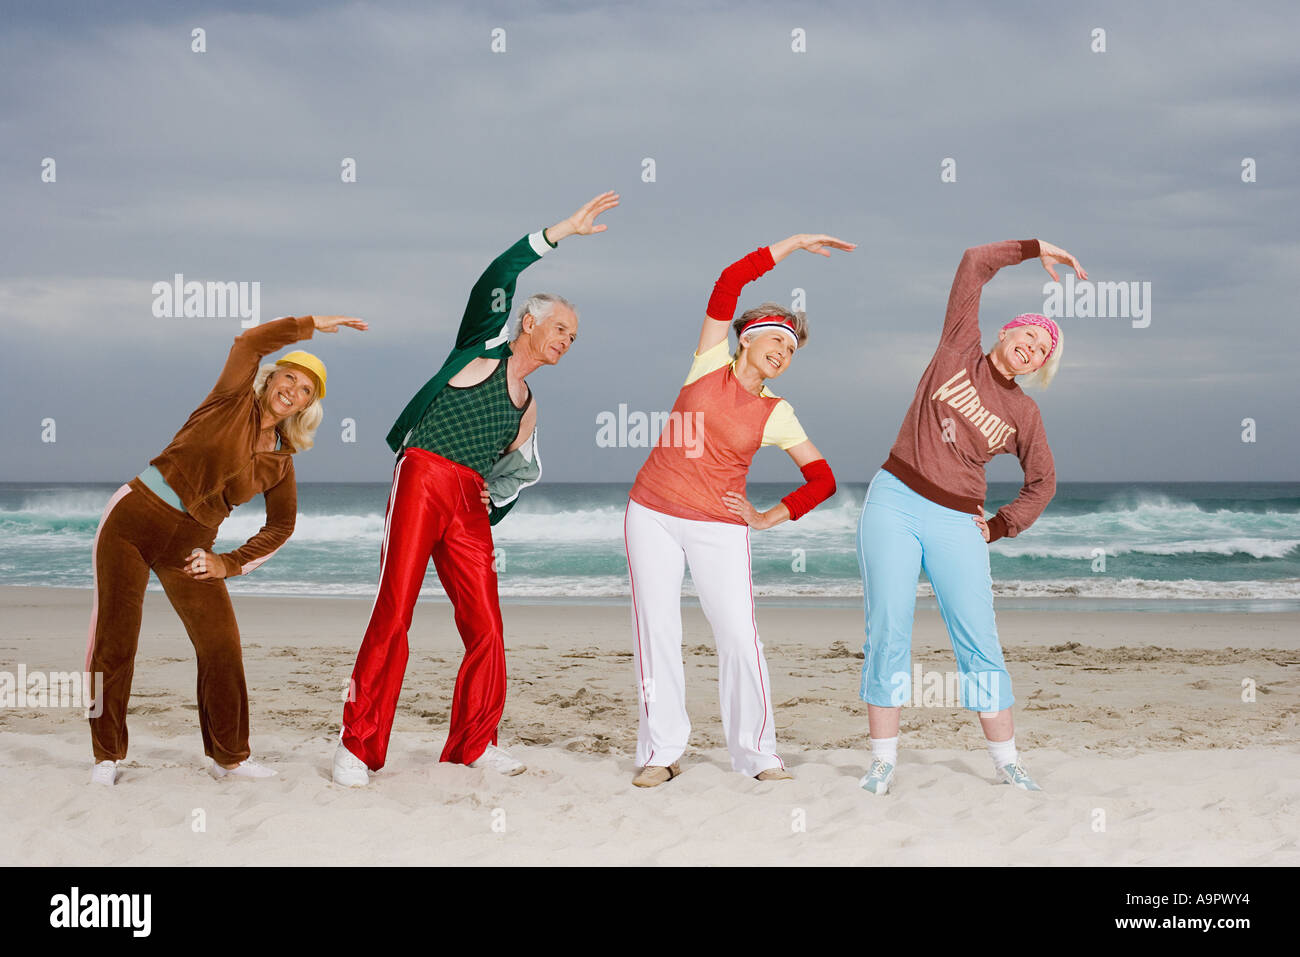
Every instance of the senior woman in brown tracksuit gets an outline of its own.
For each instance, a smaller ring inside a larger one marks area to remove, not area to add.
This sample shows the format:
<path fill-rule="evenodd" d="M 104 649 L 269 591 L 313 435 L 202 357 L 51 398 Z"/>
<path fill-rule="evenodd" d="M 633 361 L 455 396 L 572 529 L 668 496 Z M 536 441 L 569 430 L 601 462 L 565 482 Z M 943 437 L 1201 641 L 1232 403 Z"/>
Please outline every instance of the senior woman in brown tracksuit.
<path fill-rule="evenodd" d="M 283 317 L 238 335 L 216 385 L 149 468 L 113 493 L 100 522 L 93 545 L 95 592 L 85 670 L 102 676 L 90 723 L 94 761 L 92 782 L 111 785 L 127 749 L 126 717 L 146 586 L 152 568 L 186 629 L 198 655 L 198 710 L 203 743 L 213 776 L 271 777 L 275 772 L 250 760 L 248 704 L 238 629 L 224 578 L 251 572 L 270 557 L 293 533 L 297 504 L 292 454 L 310 447 L 323 415 L 319 401 L 325 395 L 326 369 L 317 357 L 297 350 L 259 369 L 261 358 L 318 331 L 333 333 L 342 325 L 365 331 L 365 321 L 341 316 Z M 218 527 L 234 507 L 264 493 L 268 520 L 259 532 L 232 553 L 211 553 Z"/>

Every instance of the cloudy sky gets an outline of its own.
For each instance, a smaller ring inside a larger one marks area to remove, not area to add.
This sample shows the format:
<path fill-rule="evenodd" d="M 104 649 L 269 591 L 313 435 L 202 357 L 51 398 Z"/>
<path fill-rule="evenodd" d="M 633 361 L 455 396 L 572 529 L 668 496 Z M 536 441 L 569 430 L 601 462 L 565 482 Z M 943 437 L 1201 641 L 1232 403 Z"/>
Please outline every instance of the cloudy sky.
<path fill-rule="evenodd" d="M 495 254 L 607 188 L 623 194 L 604 235 L 570 239 L 522 276 L 519 292 L 558 291 L 582 310 L 581 339 L 561 364 L 530 376 L 539 407 L 547 479 L 631 481 L 646 451 L 596 446 L 601 411 L 669 409 L 688 364 L 714 278 L 738 256 L 795 232 L 830 232 L 860 245 L 829 260 L 799 252 L 745 292 L 741 307 L 805 289 L 813 339 L 777 385 L 843 481 L 866 481 L 885 457 L 938 336 L 952 271 L 968 245 L 1038 236 L 1076 253 L 1094 281 L 1150 283 L 1150 325 L 1136 329 L 1130 317 L 1062 319 L 1068 346 L 1058 381 L 1038 398 L 1062 480 L 1300 480 L 1300 404 L 1296 399 L 1300 81 L 1295 4 L 619 3 L 162 3 L 94 4 L 7 6 L 0 41 L 0 481 L 125 481 L 161 449 L 212 385 L 240 320 L 154 317 L 152 284 L 172 279 L 261 283 L 261 315 L 350 313 L 370 320 L 371 331 L 316 338 L 310 346 L 331 368 L 325 420 L 316 449 L 297 460 L 299 481 L 387 481 L 392 459 L 382 439 L 399 410 L 446 356 L 469 286 Z M 1002 271 L 983 297 L 985 343 L 1011 315 L 1043 309 L 1046 272 L 1034 261 Z M 760 453 L 754 479 L 797 478 L 785 455 Z M 1002 455 L 989 477 L 1018 479 L 1016 460 Z M 340 182 L 343 158 L 356 159 L 357 183 Z M 342 442 L 341 419 L 356 420 L 357 442 Z M 1243 419 L 1255 420 L 1256 442 L 1242 442 Z M 191 51 L 194 29 L 205 31 L 206 53 Z M 41 441 L 44 419 L 55 420 L 56 442 Z M 940 179 L 946 158 L 955 161 L 956 182 Z M 55 182 L 41 180 L 45 158 L 55 160 Z M 1243 182 L 1244 159 L 1254 159 L 1256 182 Z"/>

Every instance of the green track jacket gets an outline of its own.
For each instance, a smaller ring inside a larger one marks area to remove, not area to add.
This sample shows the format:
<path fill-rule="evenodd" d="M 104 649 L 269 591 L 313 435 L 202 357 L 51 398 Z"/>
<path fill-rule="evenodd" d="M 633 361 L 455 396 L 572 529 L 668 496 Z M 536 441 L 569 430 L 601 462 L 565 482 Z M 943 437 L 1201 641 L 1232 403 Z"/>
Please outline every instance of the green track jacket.
<path fill-rule="evenodd" d="M 455 346 L 439 370 L 408 403 L 387 435 L 387 445 L 400 455 L 414 428 L 447 383 L 473 359 L 484 357 L 506 360 L 511 354 L 508 338 L 508 323 L 518 275 L 555 245 L 546 238 L 544 229 L 519 239 L 487 267 L 472 288 L 459 328 Z M 489 473 L 488 486 L 492 501 L 490 521 L 493 526 L 512 508 L 520 490 L 539 481 L 541 473 L 535 430 L 522 447 L 499 458 Z"/>

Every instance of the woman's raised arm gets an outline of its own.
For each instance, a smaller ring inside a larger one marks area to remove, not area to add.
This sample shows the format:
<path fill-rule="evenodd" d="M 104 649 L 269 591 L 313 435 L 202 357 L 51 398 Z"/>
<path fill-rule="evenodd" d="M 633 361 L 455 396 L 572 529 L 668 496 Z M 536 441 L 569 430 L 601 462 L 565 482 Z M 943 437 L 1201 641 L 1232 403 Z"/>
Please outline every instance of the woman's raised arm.
<path fill-rule="evenodd" d="M 829 257 L 829 248 L 852 250 L 856 245 L 825 234 L 796 234 L 767 247 L 761 247 L 724 269 L 715 284 L 702 327 L 696 354 L 701 355 L 727 339 L 728 325 L 734 317 L 740 293 L 745 285 L 763 275 L 796 249 L 803 249 Z"/>

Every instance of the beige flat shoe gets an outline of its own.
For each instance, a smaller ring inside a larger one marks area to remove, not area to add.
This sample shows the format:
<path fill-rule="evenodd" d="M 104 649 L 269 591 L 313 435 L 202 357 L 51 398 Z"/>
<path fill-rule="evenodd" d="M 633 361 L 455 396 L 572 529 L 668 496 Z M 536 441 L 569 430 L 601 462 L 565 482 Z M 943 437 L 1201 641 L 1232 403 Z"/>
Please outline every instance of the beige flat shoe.
<path fill-rule="evenodd" d="M 645 766 L 633 781 L 634 786 L 645 788 L 654 787 L 671 780 L 682 773 L 678 762 L 670 766 Z"/>
<path fill-rule="evenodd" d="M 761 781 L 790 780 L 794 777 L 786 770 L 782 768 L 771 768 L 763 771 L 756 775 L 755 779 Z"/>

